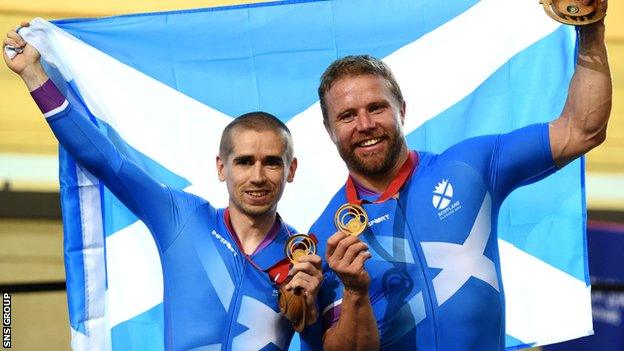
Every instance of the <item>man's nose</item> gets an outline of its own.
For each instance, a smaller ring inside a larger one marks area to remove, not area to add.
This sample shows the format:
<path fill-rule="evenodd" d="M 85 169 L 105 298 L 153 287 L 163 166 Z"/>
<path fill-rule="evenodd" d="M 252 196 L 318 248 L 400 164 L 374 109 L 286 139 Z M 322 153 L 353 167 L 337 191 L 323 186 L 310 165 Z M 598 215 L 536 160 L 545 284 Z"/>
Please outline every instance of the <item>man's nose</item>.
<path fill-rule="evenodd" d="M 256 162 L 253 167 L 251 181 L 254 183 L 262 183 L 266 180 L 264 168 L 261 162 Z"/>
<path fill-rule="evenodd" d="M 376 124 L 372 116 L 367 112 L 363 112 L 358 115 L 356 119 L 356 125 L 357 129 L 361 132 L 368 131 L 375 128 Z"/>

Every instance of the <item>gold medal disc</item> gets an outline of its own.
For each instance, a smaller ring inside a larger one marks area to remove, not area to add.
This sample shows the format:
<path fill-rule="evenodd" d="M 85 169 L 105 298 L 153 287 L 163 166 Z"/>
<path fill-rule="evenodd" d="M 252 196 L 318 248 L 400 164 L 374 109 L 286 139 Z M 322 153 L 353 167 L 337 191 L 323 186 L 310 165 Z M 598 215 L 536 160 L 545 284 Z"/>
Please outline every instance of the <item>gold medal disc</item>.
<path fill-rule="evenodd" d="M 298 262 L 299 258 L 308 255 L 312 255 L 316 253 L 316 245 L 313 239 L 309 236 L 305 234 L 296 234 L 291 236 L 288 240 L 285 245 L 285 254 L 288 259 L 294 264 Z"/>
<path fill-rule="evenodd" d="M 337 229 L 347 234 L 347 235 L 356 236 L 362 233 L 366 228 L 368 224 L 368 217 L 366 212 L 361 205 L 347 203 L 341 206 L 337 211 L 335 215 L 335 225 Z"/>

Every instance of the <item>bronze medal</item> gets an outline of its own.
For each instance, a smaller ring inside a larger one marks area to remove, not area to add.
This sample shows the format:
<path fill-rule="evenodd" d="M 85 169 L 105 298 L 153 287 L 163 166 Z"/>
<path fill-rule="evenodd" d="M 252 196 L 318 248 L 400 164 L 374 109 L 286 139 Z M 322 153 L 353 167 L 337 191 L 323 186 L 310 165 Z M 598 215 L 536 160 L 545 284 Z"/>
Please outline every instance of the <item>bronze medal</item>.
<path fill-rule="evenodd" d="M 598 21 L 605 17 L 606 13 L 603 7 L 599 6 L 599 0 L 594 1 L 588 5 L 584 5 L 581 0 L 540 0 L 540 2 L 543 6 L 546 13 L 552 18 L 559 22 L 570 25 L 584 25 L 593 23 Z"/>

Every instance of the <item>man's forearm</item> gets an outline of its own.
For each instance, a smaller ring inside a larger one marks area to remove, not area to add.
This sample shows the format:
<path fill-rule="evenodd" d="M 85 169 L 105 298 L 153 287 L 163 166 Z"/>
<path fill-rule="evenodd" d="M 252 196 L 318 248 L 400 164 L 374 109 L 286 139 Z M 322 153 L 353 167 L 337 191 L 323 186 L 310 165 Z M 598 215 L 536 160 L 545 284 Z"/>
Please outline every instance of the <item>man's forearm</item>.
<path fill-rule="evenodd" d="M 26 85 L 29 91 L 31 92 L 43 85 L 49 78 L 40 63 L 35 63 L 37 64 L 31 66 L 23 71 L 20 76 Z"/>
<path fill-rule="evenodd" d="M 349 290 L 345 290 L 342 301 L 340 315 L 338 322 L 325 333 L 323 345 L 325 350 L 378 350 L 380 346 L 379 341 L 379 335 L 377 326 L 370 302 L 368 293 L 357 293 Z"/>
<path fill-rule="evenodd" d="M 605 28 L 603 23 L 580 28 L 580 41 L 576 71 L 570 88 L 571 112 L 572 121 L 592 136 L 604 133 L 611 110 L 612 98 L 612 86 L 610 68 L 608 62 L 605 40 Z"/>
<path fill-rule="evenodd" d="M 570 86 L 567 100 L 560 118 L 552 123 L 553 128 L 559 128 L 559 133 L 550 136 L 559 144 L 553 146 L 553 156 L 560 166 L 583 154 L 604 141 L 606 134 L 606 128 L 611 109 L 612 99 L 612 83 L 605 42 L 605 28 L 603 23 L 597 23 L 580 28 L 579 47 L 576 68 Z"/>

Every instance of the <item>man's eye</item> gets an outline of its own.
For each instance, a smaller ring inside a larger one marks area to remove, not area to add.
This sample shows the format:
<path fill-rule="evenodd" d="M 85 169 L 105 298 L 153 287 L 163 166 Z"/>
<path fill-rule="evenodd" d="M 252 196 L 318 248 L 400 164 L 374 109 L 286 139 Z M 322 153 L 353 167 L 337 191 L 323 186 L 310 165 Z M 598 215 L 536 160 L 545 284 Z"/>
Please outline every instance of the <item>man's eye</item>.
<path fill-rule="evenodd" d="M 354 114 L 350 112 L 349 113 L 345 113 L 339 116 L 339 120 L 343 121 L 346 120 L 352 119 L 354 118 Z"/>
<path fill-rule="evenodd" d="M 369 108 L 369 112 L 374 113 L 383 111 L 384 106 L 380 105 L 374 105 Z"/>

